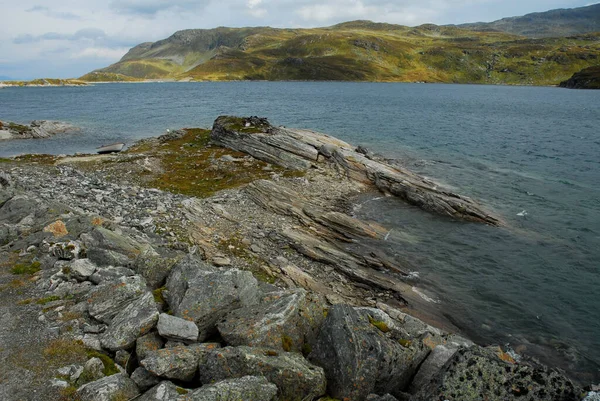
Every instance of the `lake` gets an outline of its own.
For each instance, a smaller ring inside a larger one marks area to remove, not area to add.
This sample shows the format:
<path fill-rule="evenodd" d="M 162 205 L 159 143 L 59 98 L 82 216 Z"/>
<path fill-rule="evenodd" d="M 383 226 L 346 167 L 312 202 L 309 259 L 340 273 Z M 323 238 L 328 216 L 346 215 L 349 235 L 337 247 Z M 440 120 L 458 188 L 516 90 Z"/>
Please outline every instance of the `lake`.
<path fill-rule="evenodd" d="M 275 124 L 313 129 L 331 134 L 354 144 L 363 145 L 461 193 L 474 198 L 506 219 L 508 228 L 497 228 L 450 220 L 422 212 L 395 199 L 370 195 L 357 200 L 356 215 L 380 222 L 392 230 L 383 246 L 419 274 L 414 284 L 444 312 L 452 322 L 473 339 L 482 343 L 510 344 L 515 349 L 561 367 L 583 382 L 600 381 L 600 91 L 576 91 L 557 88 L 375 83 L 235 82 L 209 83 L 106 84 L 80 88 L 10 88 L 0 90 L 0 119 L 19 122 L 44 119 L 67 121 L 82 128 L 81 133 L 44 140 L 0 142 L 0 157 L 32 152 L 60 154 L 94 151 L 95 147 L 115 141 L 131 142 L 182 127 L 209 127 L 219 114 L 266 116 Z"/>

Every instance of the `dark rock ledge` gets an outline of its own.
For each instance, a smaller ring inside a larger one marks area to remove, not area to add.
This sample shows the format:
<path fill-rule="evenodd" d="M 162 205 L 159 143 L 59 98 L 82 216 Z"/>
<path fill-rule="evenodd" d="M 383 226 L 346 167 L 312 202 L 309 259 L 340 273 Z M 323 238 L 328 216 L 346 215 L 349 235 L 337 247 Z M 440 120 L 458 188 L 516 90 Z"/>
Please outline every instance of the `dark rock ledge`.
<path fill-rule="evenodd" d="M 137 161 L 127 154 L 113 164 L 74 167 L 0 162 L 0 359 L 12 368 L 0 370 L 0 398 L 7 400 L 60 399 L 90 401 L 138 400 L 147 401 L 218 400 L 222 401 L 325 400 L 415 401 L 446 400 L 581 400 L 584 392 L 558 371 L 496 347 L 481 347 L 458 335 L 434 327 L 406 313 L 394 295 L 402 292 L 402 267 L 393 260 L 360 245 L 360 238 L 381 239 L 386 229 L 351 217 L 331 205 L 339 200 L 330 193 L 355 187 L 326 169 L 287 179 L 278 176 L 201 199 L 135 186 L 119 174 L 117 182 L 105 179 L 110 169 L 132 169 Z M 336 160 L 335 150 L 326 157 Z M 225 163 L 240 163 L 233 157 Z"/>

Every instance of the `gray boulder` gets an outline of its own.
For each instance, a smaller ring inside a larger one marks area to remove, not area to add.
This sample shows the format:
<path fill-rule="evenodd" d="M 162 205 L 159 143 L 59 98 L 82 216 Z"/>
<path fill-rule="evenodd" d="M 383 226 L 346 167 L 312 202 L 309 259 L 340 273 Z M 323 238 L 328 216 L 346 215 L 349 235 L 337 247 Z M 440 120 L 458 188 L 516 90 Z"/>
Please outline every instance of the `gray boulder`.
<path fill-rule="evenodd" d="M 167 303 L 172 307 L 178 306 L 184 298 L 185 294 L 189 287 L 190 283 L 194 283 L 199 276 L 216 271 L 216 269 L 195 256 L 189 255 L 178 261 L 173 267 L 166 283 L 167 291 L 164 292 Z"/>
<path fill-rule="evenodd" d="M 237 401 L 241 400 L 246 401 L 270 401 L 275 400 L 278 390 L 276 386 L 268 381 L 265 377 L 246 376 L 241 378 L 231 379 L 224 380 L 211 385 L 206 385 L 190 394 L 187 399 L 190 401 Z"/>
<path fill-rule="evenodd" d="M 135 260 L 148 245 L 146 244 L 141 244 L 129 237 L 101 227 L 97 227 L 88 235 L 82 236 L 85 245 L 88 250 L 87 255 L 90 260 L 100 266 L 117 265 L 129 267 L 134 265 Z"/>
<path fill-rule="evenodd" d="M 80 375 L 77 380 L 78 384 L 83 384 L 95 381 L 105 377 L 104 370 L 104 365 L 101 359 L 96 357 L 90 359 L 86 362 Z"/>
<path fill-rule="evenodd" d="M 198 338 L 199 330 L 195 323 L 178 317 L 162 313 L 159 317 L 157 328 L 160 335 L 164 338 L 171 340 L 189 342 L 195 342 Z"/>
<path fill-rule="evenodd" d="M 256 347 L 264 347 L 287 351 L 301 352 L 309 347 L 304 345 L 314 339 L 324 319 L 325 302 L 315 294 L 309 293 L 302 289 L 269 293 L 261 304 L 236 310 L 227 315 L 217 326 L 222 337 L 228 344 L 233 346 L 244 345 Z"/>
<path fill-rule="evenodd" d="M 131 378 L 136 384 L 141 391 L 145 391 L 156 385 L 162 381 L 158 377 L 154 375 L 142 367 L 138 367 L 131 375 Z"/>
<path fill-rule="evenodd" d="M 133 267 L 136 272 L 144 277 L 149 286 L 153 288 L 158 288 L 163 284 L 174 266 L 178 261 L 178 257 L 166 257 L 158 253 L 151 247 L 145 247 L 137 258 Z"/>
<path fill-rule="evenodd" d="M 128 268 L 119 266 L 109 266 L 105 267 L 101 267 L 97 268 L 95 272 L 89 278 L 91 282 L 95 284 L 99 284 L 105 282 L 115 281 L 121 277 L 130 277 L 135 275 L 134 271 Z"/>
<path fill-rule="evenodd" d="M 374 318 L 346 305 L 335 305 L 329 311 L 310 357 L 312 362 L 324 368 L 328 379 L 328 394 L 335 398 L 351 400 L 362 400 L 370 394 L 399 394 L 407 387 L 421 362 L 425 359 L 430 350 L 419 341 L 412 341 L 396 337 L 397 332 L 392 330 L 384 321 Z"/>
<path fill-rule="evenodd" d="M 136 354 L 139 360 L 146 358 L 150 352 L 156 351 L 164 347 L 164 342 L 162 338 L 155 332 L 150 333 L 138 338 L 136 341 Z"/>
<path fill-rule="evenodd" d="M 504 356 L 499 349 L 486 349 L 478 347 L 473 347 L 468 349 L 461 348 L 454 355 L 434 377 L 413 397 L 413 401 L 429 401 L 435 399 L 443 399 L 451 401 L 472 401 L 484 399 L 491 399 L 507 401 L 525 400 L 548 401 L 552 400 L 571 401 L 580 401 L 581 390 L 575 387 L 568 379 L 558 372 L 542 366 L 537 366 L 527 363 L 515 363 Z"/>
<path fill-rule="evenodd" d="M 134 276 L 130 277 L 123 277 L 111 282 L 103 282 L 95 288 L 90 294 L 88 300 L 89 312 L 92 317 L 104 323 L 110 323 L 117 314 L 133 301 L 146 293 L 146 282 L 139 276 Z"/>
<path fill-rule="evenodd" d="M 232 310 L 247 306 L 258 304 L 261 296 L 257 281 L 249 271 L 231 270 L 214 272 L 199 275 L 196 279 L 188 283 L 188 288 L 179 305 L 169 304 L 177 316 L 195 322 L 199 329 L 198 341 L 203 341 L 216 330 L 215 324 Z"/>
<path fill-rule="evenodd" d="M 453 356 L 458 350 L 458 348 L 453 348 L 442 345 L 437 345 L 432 351 L 421 365 L 417 373 L 413 379 L 408 390 L 409 393 L 415 393 L 424 386 L 429 383 L 432 379 Z"/>
<path fill-rule="evenodd" d="M 215 349 L 205 353 L 200 360 L 199 367 L 199 375 L 202 383 L 212 383 L 231 378 L 239 378 L 250 375 L 263 376 L 270 382 L 276 385 L 279 391 L 279 398 L 286 400 L 295 400 L 314 399 L 325 394 L 326 386 L 326 381 L 323 369 L 312 365 L 299 354 L 293 353 L 281 353 L 265 348 L 253 348 L 245 346 L 238 347 L 228 347 L 221 349 Z"/>
<path fill-rule="evenodd" d="M 81 387 L 77 391 L 77 395 L 81 401 L 113 401 L 117 399 L 123 399 L 128 400 L 133 398 L 140 394 L 139 390 L 133 381 L 125 375 L 119 374 L 115 374 L 87 384 Z"/>
<path fill-rule="evenodd" d="M 77 259 L 72 262 L 69 267 L 71 272 L 72 276 L 79 281 L 85 281 L 89 279 L 93 274 L 97 268 L 89 259 Z"/>
<path fill-rule="evenodd" d="M 218 344 L 196 344 L 188 346 L 179 346 L 172 348 L 167 348 L 156 351 L 149 352 L 145 358 L 140 361 L 140 365 L 153 374 L 157 376 L 169 379 L 185 381 L 191 381 L 194 377 L 198 369 L 198 364 L 202 355 L 218 347 Z"/>
<path fill-rule="evenodd" d="M 168 381 L 164 381 L 149 390 L 136 400 L 137 401 L 187 401 L 187 398 L 184 397 L 187 392 L 188 391 L 176 386 L 172 383 Z"/>
<path fill-rule="evenodd" d="M 114 351 L 131 348 L 135 343 L 137 338 L 146 334 L 153 329 L 158 320 L 159 312 L 154 301 L 152 293 L 148 292 L 146 294 L 132 302 L 119 312 L 111 322 L 108 328 L 101 336 L 101 342 L 103 347 L 111 351 Z"/>

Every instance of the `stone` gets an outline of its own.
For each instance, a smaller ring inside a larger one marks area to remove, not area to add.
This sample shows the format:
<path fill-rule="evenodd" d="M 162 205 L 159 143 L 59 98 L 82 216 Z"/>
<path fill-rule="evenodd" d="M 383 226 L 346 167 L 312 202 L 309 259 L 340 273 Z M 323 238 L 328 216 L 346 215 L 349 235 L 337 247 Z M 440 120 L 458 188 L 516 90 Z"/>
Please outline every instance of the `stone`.
<path fill-rule="evenodd" d="M 223 380 L 214 384 L 206 385 L 190 394 L 187 399 L 190 401 L 237 401 L 241 400 L 246 401 L 272 401 L 276 399 L 277 391 L 277 386 L 271 383 L 264 377 L 245 376 L 240 378 Z"/>
<path fill-rule="evenodd" d="M 187 401 L 189 400 L 182 398 L 188 391 L 176 386 L 172 383 L 168 381 L 163 381 L 152 388 L 145 393 L 139 398 L 135 401 Z"/>
<path fill-rule="evenodd" d="M 367 395 L 366 401 L 399 401 L 395 397 L 389 394 L 386 394 L 382 396 L 374 395 L 376 394 L 372 394 L 368 396 Z"/>
<path fill-rule="evenodd" d="M 214 265 L 219 267 L 230 266 L 231 264 L 231 259 L 226 257 L 216 256 L 214 258 L 213 256 L 212 262 Z"/>
<path fill-rule="evenodd" d="M 307 344 L 313 340 L 324 319 L 324 313 L 326 305 L 323 299 L 302 289 L 271 293 L 258 305 L 235 310 L 229 314 L 217 324 L 219 332 L 227 344 L 235 346 L 242 345 L 257 347 L 265 347 L 285 351 L 302 352 Z"/>
<path fill-rule="evenodd" d="M 580 401 L 581 390 L 573 385 L 571 381 L 558 372 L 549 368 L 528 363 L 516 363 L 500 359 L 497 350 L 473 347 L 469 348 L 460 348 L 435 376 L 412 397 L 413 401 L 429 401 L 433 399 L 446 399 L 450 401 L 472 401 L 484 398 L 512 401 L 528 399 L 539 401 L 561 400 L 566 401 Z"/>
<path fill-rule="evenodd" d="M 179 305 L 184 297 L 190 283 L 193 283 L 200 276 L 215 271 L 214 267 L 206 263 L 199 258 L 191 255 L 189 255 L 178 261 L 172 269 L 166 283 L 167 290 L 165 296 L 167 302 L 171 307 L 175 307 Z"/>
<path fill-rule="evenodd" d="M 77 259 L 72 262 L 69 267 L 71 271 L 72 276 L 79 281 L 85 281 L 89 279 L 93 274 L 96 270 L 97 267 L 87 259 Z"/>
<path fill-rule="evenodd" d="M 140 365 L 154 375 L 169 379 L 185 381 L 191 381 L 194 377 L 198 369 L 198 364 L 200 359 L 203 354 L 218 347 L 218 344 L 196 344 L 188 346 L 180 346 L 172 348 L 148 352 L 145 358 L 140 361 Z"/>
<path fill-rule="evenodd" d="M 156 332 L 152 332 L 141 337 L 136 340 L 136 354 L 139 360 L 146 358 L 150 352 L 159 350 L 164 347 L 164 342 L 162 338 Z"/>
<path fill-rule="evenodd" d="M 429 383 L 432 379 L 453 356 L 458 350 L 458 348 L 449 348 L 442 345 L 437 345 L 432 351 L 421 365 L 410 385 L 408 392 L 413 394 Z"/>
<path fill-rule="evenodd" d="M 393 336 L 398 333 L 391 329 L 385 322 L 372 317 L 348 305 L 334 305 L 330 309 L 309 357 L 311 361 L 324 369 L 328 378 L 328 394 L 336 399 L 361 400 L 370 394 L 389 394 L 395 395 L 403 391 L 409 384 L 418 367 L 430 351 L 419 341 L 411 341 Z"/>
<path fill-rule="evenodd" d="M 129 362 L 131 357 L 131 353 L 127 351 L 123 350 L 118 350 L 115 354 L 114 362 L 126 369 Z"/>
<path fill-rule="evenodd" d="M 203 341 L 211 334 L 216 331 L 216 323 L 224 316 L 232 310 L 247 306 L 258 304 L 261 296 L 257 281 L 250 272 L 233 269 L 225 271 L 201 274 L 188 284 L 188 288 L 179 305 L 170 304 L 175 316 L 181 317 L 187 320 L 193 321 L 197 324 L 199 331 L 198 341 Z"/>
<path fill-rule="evenodd" d="M 105 377 L 104 370 L 104 364 L 100 358 L 95 357 L 88 360 L 85 364 L 82 372 L 78 379 L 78 383 L 86 383 L 95 381 Z"/>
<path fill-rule="evenodd" d="M 172 340 L 188 342 L 195 342 L 198 338 L 199 330 L 195 323 L 178 317 L 162 313 L 159 317 L 157 328 L 161 337 Z"/>
<path fill-rule="evenodd" d="M 141 253 L 144 248 L 143 245 L 127 236 L 125 236 L 101 227 L 97 227 L 88 235 L 84 236 L 84 244 L 88 250 L 87 255 L 90 260 L 100 266 L 110 266 L 108 265 L 130 267 L 134 265 L 136 259 Z"/>
<path fill-rule="evenodd" d="M 101 267 L 97 268 L 95 272 L 89 278 L 91 282 L 98 285 L 99 284 L 106 281 L 114 281 L 122 277 L 130 277 L 135 275 L 134 271 L 128 268 L 119 266 L 109 266 L 105 267 Z"/>
<path fill-rule="evenodd" d="M 77 395 L 81 401 L 113 401 L 118 398 L 128 400 L 134 398 L 140 394 L 139 390 L 133 381 L 123 374 L 115 374 L 84 385 L 77 390 Z"/>
<path fill-rule="evenodd" d="M 155 302 L 152 293 L 148 292 L 145 295 L 133 301 L 117 314 L 111 322 L 106 330 L 101 336 L 101 342 L 103 347 L 111 351 L 114 351 L 131 348 L 135 343 L 137 339 L 152 330 L 158 321 L 159 313 Z"/>
<path fill-rule="evenodd" d="M 149 246 L 142 250 L 141 254 L 137 258 L 133 267 L 134 270 L 143 277 L 144 277 L 148 285 L 153 288 L 158 288 L 163 285 L 171 270 L 175 266 L 178 261 L 178 257 L 166 257 L 160 254 L 151 247 Z"/>
<path fill-rule="evenodd" d="M 253 348 L 244 346 L 210 350 L 201 356 L 199 367 L 199 375 L 202 383 L 212 383 L 227 379 L 244 377 L 249 375 L 262 376 L 272 383 L 276 385 L 279 391 L 279 398 L 287 400 L 295 400 L 314 399 L 325 394 L 326 386 L 326 379 L 323 369 L 312 365 L 299 354 L 280 352 L 264 348 Z"/>
<path fill-rule="evenodd" d="M 99 335 L 95 334 L 85 334 L 82 339 L 83 344 L 88 348 L 99 351 L 103 350 Z"/>
<path fill-rule="evenodd" d="M 131 375 L 131 378 L 135 383 L 141 391 L 145 391 L 158 384 L 162 381 L 160 379 L 142 367 L 138 367 Z"/>
<path fill-rule="evenodd" d="M 104 323 L 110 323 L 115 316 L 129 304 L 134 300 L 142 296 L 146 291 L 146 282 L 139 276 L 133 276 L 131 277 L 122 277 L 114 281 L 108 282 L 104 282 L 97 286 L 90 294 L 87 301 L 90 315 L 96 319 Z"/>

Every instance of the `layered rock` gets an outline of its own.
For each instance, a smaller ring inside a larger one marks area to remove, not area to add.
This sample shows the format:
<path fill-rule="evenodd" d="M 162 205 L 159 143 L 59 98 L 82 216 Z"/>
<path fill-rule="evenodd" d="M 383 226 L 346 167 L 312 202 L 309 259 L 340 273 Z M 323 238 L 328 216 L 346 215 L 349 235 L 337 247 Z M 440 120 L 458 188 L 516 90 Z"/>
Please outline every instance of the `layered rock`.
<path fill-rule="evenodd" d="M 483 210 L 476 202 L 468 198 L 444 189 L 432 182 L 407 170 L 392 166 L 381 160 L 377 160 L 355 150 L 351 145 L 329 136 L 312 131 L 271 126 L 265 119 L 231 117 L 222 115 L 214 121 L 211 138 L 216 144 L 249 154 L 258 159 L 294 170 L 306 170 L 313 164 L 318 163 L 321 155 L 323 160 L 342 170 L 349 178 L 365 183 L 374 185 L 382 191 L 399 197 L 409 203 L 428 211 L 447 216 L 493 225 L 501 225 L 500 219 Z"/>
<path fill-rule="evenodd" d="M 21 139 L 32 139 L 49 138 L 58 134 L 74 132 L 79 131 L 79 128 L 64 122 L 54 121 L 36 120 L 27 125 L 0 121 L 0 140 Z"/>

